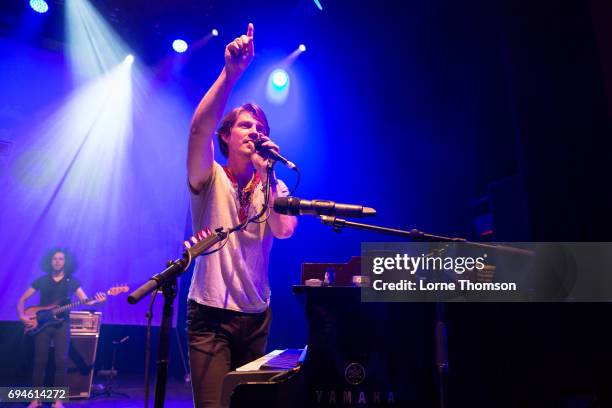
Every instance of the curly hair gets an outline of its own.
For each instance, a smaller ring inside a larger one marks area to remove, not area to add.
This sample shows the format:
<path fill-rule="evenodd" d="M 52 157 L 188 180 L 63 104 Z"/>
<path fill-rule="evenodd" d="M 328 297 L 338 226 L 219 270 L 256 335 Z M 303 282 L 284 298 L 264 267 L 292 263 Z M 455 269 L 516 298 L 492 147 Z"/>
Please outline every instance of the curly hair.
<path fill-rule="evenodd" d="M 41 260 L 40 265 L 41 269 L 48 274 L 51 274 L 53 271 L 51 261 L 54 255 L 58 253 L 64 253 L 65 259 L 64 272 L 66 276 L 70 276 L 76 271 L 77 267 L 77 263 L 75 258 L 69 249 L 64 247 L 53 247 L 46 251 Z"/>
<path fill-rule="evenodd" d="M 266 136 L 269 136 L 270 130 L 267 118 L 261 107 L 253 103 L 247 103 L 235 108 L 226 115 L 222 120 L 217 132 L 218 141 L 221 152 L 227 159 L 229 152 L 227 143 L 223 140 L 222 136 L 229 136 L 231 129 L 234 125 L 239 115 L 244 111 L 248 112 L 253 115 L 253 117 L 260 121 L 264 127 L 264 132 Z"/>

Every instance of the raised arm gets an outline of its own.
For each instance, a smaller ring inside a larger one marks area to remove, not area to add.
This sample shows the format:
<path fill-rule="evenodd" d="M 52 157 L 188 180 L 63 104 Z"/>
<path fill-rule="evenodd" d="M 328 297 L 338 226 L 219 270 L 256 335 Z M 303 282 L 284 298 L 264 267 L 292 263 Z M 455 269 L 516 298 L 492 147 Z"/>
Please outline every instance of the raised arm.
<path fill-rule="evenodd" d="M 196 108 L 191 124 L 188 145 L 187 167 L 189 182 L 193 190 L 200 191 L 204 183 L 209 179 L 212 170 L 214 149 L 213 144 L 213 136 L 218 124 L 221 119 L 231 92 L 235 84 L 249 65 L 254 57 L 254 24 L 249 23 L 246 34 L 237 38 L 225 47 L 225 65 L 219 76 L 204 96 Z"/>

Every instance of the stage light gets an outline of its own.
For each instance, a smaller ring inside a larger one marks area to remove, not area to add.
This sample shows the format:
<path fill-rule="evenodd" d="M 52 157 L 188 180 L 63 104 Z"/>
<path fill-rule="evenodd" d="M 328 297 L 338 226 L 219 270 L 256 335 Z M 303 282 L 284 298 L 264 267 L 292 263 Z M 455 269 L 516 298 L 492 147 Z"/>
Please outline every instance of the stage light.
<path fill-rule="evenodd" d="M 129 64 L 132 64 L 134 62 L 135 58 L 132 54 L 128 54 L 125 58 L 125 62 Z"/>
<path fill-rule="evenodd" d="M 39 13 L 46 13 L 49 9 L 48 5 L 45 0 L 30 0 L 29 3 L 30 7 L 35 11 Z"/>
<path fill-rule="evenodd" d="M 129 48 L 111 26 L 93 5 L 87 0 L 65 0 L 66 36 L 68 59 L 77 85 L 94 79 L 112 70 L 118 65 L 122 63 L 130 52 Z"/>
<path fill-rule="evenodd" d="M 286 71 L 282 69 L 277 69 L 272 72 L 271 76 L 271 80 L 273 85 L 276 89 L 280 90 L 284 89 L 287 85 L 289 81 L 288 75 Z"/>
<path fill-rule="evenodd" d="M 213 37 L 214 35 L 215 37 L 219 35 L 219 33 L 217 29 L 212 29 L 211 33 Z"/>
<path fill-rule="evenodd" d="M 188 45 L 187 42 L 181 39 L 177 39 L 173 41 L 172 46 L 175 52 L 179 53 L 183 53 L 188 49 Z"/>
<path fill-rule="evenodd" d="M 314 4 L 315 3 L 319 10 L 323 10 L 323 8 L 319 0 L 314 0 Z"/>
<path fill-rule="evenodd" d="M 287 71 L 281 68 L 277 68 L 272 71 L 268 77 L 267 91 L 266 92 L 269 101 L 276 104 L 281 104 L 285 102 L 289 95 L 290 81 Z"/>
<path fill-rule="evenodd" d="M 305 52 L 306 50 L 306 46 L 304 44 L 300 44 L 298 48 L 300 50 L 298 51 Z"/>

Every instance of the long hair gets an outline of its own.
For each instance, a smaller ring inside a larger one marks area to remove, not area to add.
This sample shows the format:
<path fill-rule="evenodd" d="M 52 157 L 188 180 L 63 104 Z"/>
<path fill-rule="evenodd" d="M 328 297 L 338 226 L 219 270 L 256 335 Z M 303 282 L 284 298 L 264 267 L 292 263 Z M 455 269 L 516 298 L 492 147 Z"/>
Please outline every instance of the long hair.
<path fill-rule="evenodd" d="M 237 119 L 241 112 L 245 111 L 251 114 L 264 125 L 264 131 L 267 137 L 270 133 L 270 130 L 267 118 L 261 107 L 253 103 L 247 103 L 235 108 L 226 115 L 222 120 L 217 132 L 218 142 L 222 153 L 227 159 L 229 152 L 227 143 L 224 141 L 222 136 L 229 136 L 232 127 L 234 126 Z"/>
<path fill-rule="evenodd" d="M 53 247 L 46 251 L 41 260 L 40 265 L 41 269 L 48 274 L 52 274 L 53 270 L 51 262 L 53 256 L 57 253 L 64 253 L 65 259 L 64 272 L 66 276 L 70 276 L 76 271 L 77 267 L 77 263 L 75 258 L 69 249 L 64 247 Z"/>

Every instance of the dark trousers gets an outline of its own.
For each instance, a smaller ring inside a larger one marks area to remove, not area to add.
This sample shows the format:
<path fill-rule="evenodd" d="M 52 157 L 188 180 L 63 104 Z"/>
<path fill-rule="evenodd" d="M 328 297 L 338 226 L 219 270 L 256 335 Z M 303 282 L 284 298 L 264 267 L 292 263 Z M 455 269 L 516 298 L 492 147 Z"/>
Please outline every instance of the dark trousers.
<path fill-rule="evenodd" d="M 187 326 L 189 346 L 189 355 L 194 403 L 195 408 L 210 408 L 219 406 L 223 379 L 226 373 L 240 366 L 258 358 L 264 354 L 271 321 L 271 312 L 270 308 L 261 313 L 252 314 L 205 306 L 190 300 L 188 304 L 187 317 Z"/>
<path fill-rule="evenodd" d="M 47 327 L 35 335 L 34 342 L 33 382 L 34 387 L 43 387 L 48 359 L 49 349 L 52 340 L 54 347 L 55 372 L 54 379 L 54 386 L 66 386 L 66 376 L 68 352 L 69 342 L 70 338 L 69 333 L 69 322 L 66 320 L 57 325 L 52 325 Z"/>

